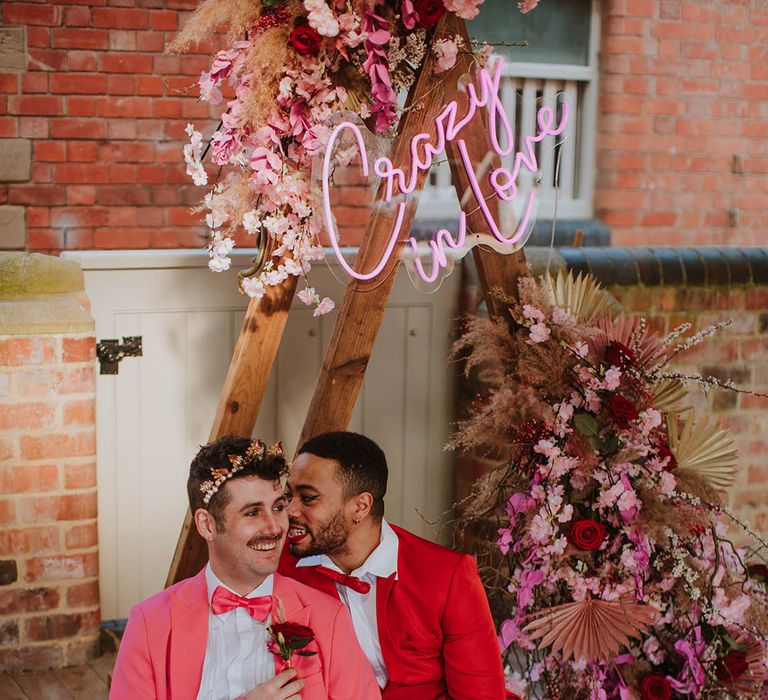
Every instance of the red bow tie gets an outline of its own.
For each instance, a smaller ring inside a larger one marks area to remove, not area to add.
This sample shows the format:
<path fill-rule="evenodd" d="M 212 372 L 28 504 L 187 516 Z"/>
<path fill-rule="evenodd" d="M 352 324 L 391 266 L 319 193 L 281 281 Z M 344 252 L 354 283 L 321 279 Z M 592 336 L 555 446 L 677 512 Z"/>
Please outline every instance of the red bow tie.
<path fill-rule="evenodd" d="M 218 615 L 226 613 L 241 607 L 246 609 L 249 614 L 255 619 L 261 622 L 265 621 L 271 610 L 272 602 L 272 596 L 264 596 L 252 598 L 243 597 L 236 594 L 221 586 L 217 586 L 212 596 L 211 603 L 211 607 L 214 614 Z"/>
<path fill-rule="evenodd" d="M 315 571 L 321 575 L 333 581 L 349 588 L 359 593 L 366 594 L 370 591 L 371 585 L 354 576 L 348 575 L 323 566 L 316 566 Z"/>

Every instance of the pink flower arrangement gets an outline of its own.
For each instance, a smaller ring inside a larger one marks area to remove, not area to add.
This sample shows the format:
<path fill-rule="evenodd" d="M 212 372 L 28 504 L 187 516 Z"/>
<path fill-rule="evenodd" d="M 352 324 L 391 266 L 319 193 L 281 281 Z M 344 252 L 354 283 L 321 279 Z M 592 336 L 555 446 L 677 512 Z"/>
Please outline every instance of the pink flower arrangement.
<path fill-rule="evenodd" d="M 499 523 L 497 538 L 479 562 L 488 564 L 488 592 L 499 623 L 499 645 L 516 671 L 515 686 L 534 697 L 550 697 L 542 690 L 557 688 L 563 698 L 768 697 L 766 642 L 768 611 L 765 579 L 749 573 L 748 552 L 734 545 L 727 525 L 740 522 L 719 503 L 717 492 L 731 480 L 736 463 L 729 435 L 683 411 L 682 377 L 669 369 L 669 359 L 701 337 L 678 344 L 654 336 L 641 320 L 610 316 L 606 296 L 592 280 L 582 280 L 582 287 L 563 276 L 521 282 L 519 302 L 511 304 L 511 325 L 473 319 L 455 351 L 467 354 L 467 372 L 481 371 L 487 390 L 470 417 L 459 424 L 452 445 L 466 449 L 489 449 L 511 455 L 478 484 L 463 505 L 462 525 L 493 516 Z M 759 539 L 754 556 L 765 555 L 766 543 Z M 581 288 L 589 304 L 574 290 Z"/>

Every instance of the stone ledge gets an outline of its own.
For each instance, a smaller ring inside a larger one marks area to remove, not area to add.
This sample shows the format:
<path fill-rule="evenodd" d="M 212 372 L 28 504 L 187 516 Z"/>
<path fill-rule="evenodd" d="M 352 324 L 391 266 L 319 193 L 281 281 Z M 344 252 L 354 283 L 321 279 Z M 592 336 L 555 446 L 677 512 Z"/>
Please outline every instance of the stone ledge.
<path fill-rule="evenodd" d="M 736 286 L 768 284 L 768 248 L 705 247 L 697 248 L 633 248 L 589 247 L 577 248 L 559 247 L 552 252 L 551 270 L 566 269 L 591 274 L 605 286 Z M 545 268 L 549 250 L 544 248 L 526 247 L 525 251 L 535 274 L 541 274 Z"/>
<path fill-rule="evenodd" d="M 0 253 L 0 301 L 48 298 L 63 295 L 81 295 L 84 289 L 83 274 L 77 263 L 46 255 L 21 253 Z"/>
<path fill-rule="evenodd" d="M 33 301 L 0 301 L 0 336 L 68 334 L 93 333 L 95 328 L 94 321 L 88 312 L 75 299 L 63 300 L 52 300 L 38 299 Z"/>

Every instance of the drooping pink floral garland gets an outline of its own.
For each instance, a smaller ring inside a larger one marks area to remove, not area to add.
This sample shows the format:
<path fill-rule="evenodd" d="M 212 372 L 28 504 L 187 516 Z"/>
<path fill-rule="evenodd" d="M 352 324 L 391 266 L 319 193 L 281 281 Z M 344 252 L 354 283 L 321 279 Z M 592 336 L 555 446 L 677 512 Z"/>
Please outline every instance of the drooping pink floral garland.
<path fill-rule="evenodd" d="M 196 185 L 209 188 L 201 204 L 210 230 L 209 267 L 216 271 L 228 270 L 236 232 L 243 230 L 252 235 L 263 256 L 240 279 L 240 287 L 249 297 L 260 298 L 269 286 L 281 284 L 289 274 L 306 278 L 313 262 L 323 257 L 311 190 L 310 171 L 313 158 L 323 150 L 329 134 L 328 119 L 336 112 L 352 109 L 376 131 L 384 134 L 396 126 L 399 116 L 397 92 L 407 89 L 422 63 L 432 29 L 447 10 L 466 20 L 475 17 L 483 0 L 264 0 L 245 36 L 215 55 L 210 69 L 199 76 L 200 99 L 214 105 L 222 104 L 224 83 L 234 94 L 226 103 L 219 127 L 207 138 L 192 126 L 188 126 L 189 143 L 183 148 L 188 174 Z M 431 47 L 437 58 L 436 72 L 448 71 L 455 63 L 460 44 L 457 36 L 437 39 Z M 309 284 L 298 297 L 315 308 L 315 314 L 327 313 L 334 305 L 330 298 L 321 298 Z M 254 94 L 272 79 L 277 86 L 276 94 L 265 96 L 254 111 Z M 203 159 L 207 156 L 220 170 L 212 185 Z M 284 50 L 285 60 L 277 66 L 265 59 Z M 354 152 L 338 153 L 337 164 L 348 162 Z M 521 11 L 531 10 L 536 2 L 519 3 Z M 193 15 L 188 28 L 192 36 L 196 19 Z M 218 0 L 203 0 L 206 6 Z"/>

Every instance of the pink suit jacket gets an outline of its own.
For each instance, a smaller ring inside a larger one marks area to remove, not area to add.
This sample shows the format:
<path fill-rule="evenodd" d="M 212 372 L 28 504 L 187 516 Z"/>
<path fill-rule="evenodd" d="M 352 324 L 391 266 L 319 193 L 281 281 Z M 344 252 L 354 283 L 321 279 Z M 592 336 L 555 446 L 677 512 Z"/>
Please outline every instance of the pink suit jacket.
<path fill-rule="evenodd" d="M 430 542 L 393 525 L 399 541 L 397 578 L 379 579 L 376 588 L 377 624 L 382 654 L 390 679 L 382 693 L 384 700 L 506 700 L 505 683 L 497 635 L 485 591 L 478 575 L 475 558 Z M 315 572 L 313 567 L 296 567 L 297 560 L 285 548 L 278 571 L 337 597 L 336 584 Z"/>
<path fill-rule="evenodd" d="M 136 605 L 131 611 L 125 633 L 120 645 L 110 691 L 110 700 L 196 700 L 200 684 L 207 641 L 209 609 L 205 571 L 184 580 Z M 291 579 L 275 574 L 272 619 L 276 618 L 277 599 L 283 604 L 286 621 L 311 626 L 317 638 L 306 649 L 319 652 L 308 657 L 294 656 L 292 661 L 305 685 L 300 693 L 303 700 L 380 700 L 381 694 L 370 666 L 357 642 L 347 608 L 337 600 Z M 282 661 L 276 656 L 276 672 Z"/>

